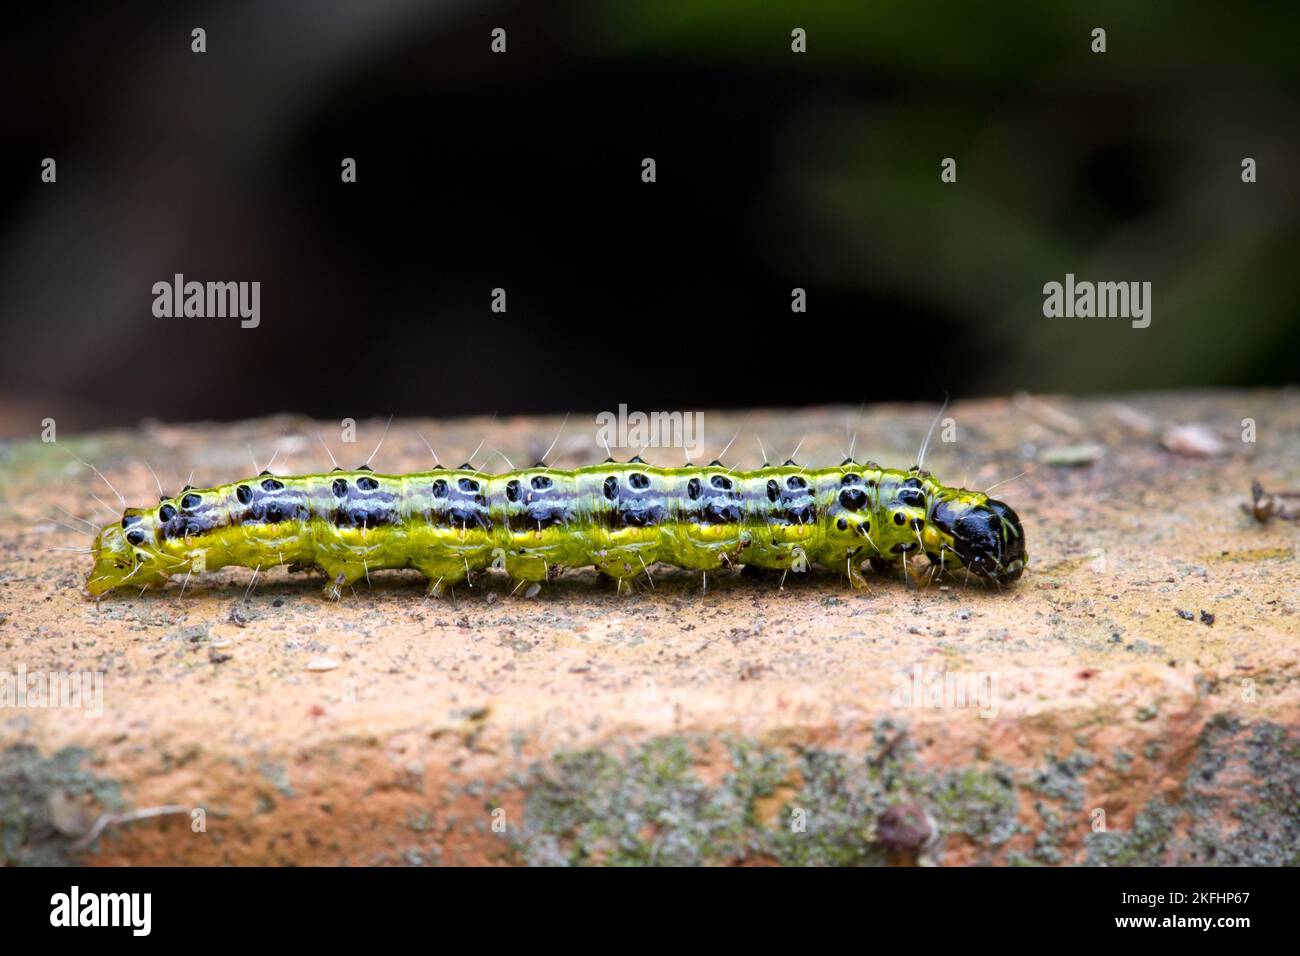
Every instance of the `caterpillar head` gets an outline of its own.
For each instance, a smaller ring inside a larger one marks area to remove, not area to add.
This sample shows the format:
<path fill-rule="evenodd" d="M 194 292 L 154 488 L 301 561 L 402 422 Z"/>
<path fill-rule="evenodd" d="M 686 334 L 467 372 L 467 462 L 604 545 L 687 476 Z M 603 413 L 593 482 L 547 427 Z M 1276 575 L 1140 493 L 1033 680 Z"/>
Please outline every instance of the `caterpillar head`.
<path fill-rule="evenodd" d="M 1002 584 L 1017 580 L 1023 573 L 1028 560 L 1023 529 L 1020 520 L 1012 508 L 1001 501 L 967 493 L 958 497 L 937 502 L 931 518 L 937 527 L 952 539 L 951 547 L 965 568 L 975 575 Z"/>
<path fill-rule="evenodd" d="M 144 525 L 147 518 L 144 512 L 128 509 L 121 522 L 105 526 L 99 532 L 92 546 L 94 564 L 87 581 L 87 590 L 92 597 L 98 597 L 119 586 L 130 585 L 140 587 L 165 581 L 167 576 L 162 570 L 159 563 L 161 556 L 153 547 L 154 537 Z"/>

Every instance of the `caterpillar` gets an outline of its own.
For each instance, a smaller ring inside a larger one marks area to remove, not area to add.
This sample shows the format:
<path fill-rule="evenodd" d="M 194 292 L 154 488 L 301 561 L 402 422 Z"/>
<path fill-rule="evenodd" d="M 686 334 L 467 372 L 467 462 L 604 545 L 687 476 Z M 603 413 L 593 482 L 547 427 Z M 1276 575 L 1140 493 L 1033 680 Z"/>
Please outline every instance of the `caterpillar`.
<path fill-rule="evenodd" d="M 468 465 L 394 476 L 361 469 L 281 478 L 270 473 L 207 489 L 189 488 L 149 509 L 126 508 L 119 521 L 100 528 L 95 539 L 87 591 L 95 599 L 122 587 L 148 588 L 173 578 L 235 565 L 259 571 L 279 565 L 313 567 L 325 572 L 325 596 L 338 600 L 343 589 L 379 570 L 414 568 L 427 578 L 433 596 L 492 567 L 519 583 L 552 581 L 565 570 L 592 566 L 616 580 L 620 591 L 656 563 L 704 572 L 740 565 L 785 573 L 814 565 L 842 571 L 854 587 L 866 587 L 862 566 L 907 568 L 908 559 L 925 554 L 935 575 L 957 570 L 1000 586 L 1019 579 L 1028 561 L 1021 521 L 1011 507 L 987 494 L 943 485 L 918 465 L 902 471 L 847 459 L 836 467 L 809 469 L 790 461 L 749 471 L 729 470 L 720 464 L 659 469 L 636 457 L 563 471 L 543 465 L 491 475 Z"/>

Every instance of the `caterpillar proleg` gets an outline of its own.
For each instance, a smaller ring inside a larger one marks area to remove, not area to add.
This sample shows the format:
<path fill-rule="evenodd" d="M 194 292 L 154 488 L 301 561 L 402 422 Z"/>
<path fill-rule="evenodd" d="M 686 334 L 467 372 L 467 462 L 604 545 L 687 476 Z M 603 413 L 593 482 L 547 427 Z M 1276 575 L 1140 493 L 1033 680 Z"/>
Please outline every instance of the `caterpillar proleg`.
<path fill-rule="evenodd" d="M 424 574 L 434 595 L 488 568 L 502 570 L 517 582 L 549 581 L 567 569 L 594 567 L 623 584 L 658 563 L 704 572 L 742 565 L 783 572 L 818 566 L 846 573 L 854 587 L 863 587 L 862 564 L 903 566 L 924 554 L 937 573 L 954 570 L 1001 585 L 1019 579 L 1028 561 L 1021 521 L 1010 507 L 986 494 L 943 485 L 918 466 L 903 471 L 847 460 L 834 468 L 805 468 L 793 462 L 737 472 L 719 464 L 659 469 L 636 457 L 563 471 L 540 465 L 491 475 L 468 466 L 400 475 L 379 474 L 363 469 L 282 478 L 265 471 L 256 477 L 207 489 L 190 488 L 150 509 L 127 508 L 119 522 L 100 528 L 92 549 L 95 561 L 86 588 L 96 598 L 117 588 L 158 586 L 175 574 L 194 575 L 234 565 L 261 571 L 281 564 L 314 567 L 324 572 L 328 597 L 377 570 L 413 568 Z"/>

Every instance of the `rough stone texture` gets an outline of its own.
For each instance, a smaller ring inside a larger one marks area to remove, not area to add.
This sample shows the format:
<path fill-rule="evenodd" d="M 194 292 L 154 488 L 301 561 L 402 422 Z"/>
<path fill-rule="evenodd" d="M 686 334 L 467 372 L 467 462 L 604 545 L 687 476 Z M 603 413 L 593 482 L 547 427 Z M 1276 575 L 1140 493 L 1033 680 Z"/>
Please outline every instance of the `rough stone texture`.
<path fill-rule="evenodd" d="M 322 602 L 315 577 L 278 570 L 263 577 L 245 602 L 249 571 L 228 570 L 152 593 L 93 603 L 81 594 L 87 557 L 47 548 L 82 544 L 60 507 L 87 517 L 112 493 L 61 450 L 30 441 L 4 445 L 0 462 L 0 672 L 105 671 L 103 716 L 40 708 L 0 708 L 0 847 L 7 862 L 312 864 L 529 863 L 1295 863 L 1300 841 L 1300 628 L 1295 523 L 1258 524 L 1239 510 L 1254 476 L 1271 489 L 1300 487 L 1300 395 L 1287 392 L 1150 395 L 1113 402 L 1036 398 L 960 403 L 950 409 L 958 441 L 934 444 L 927 465 L 950 482 L 982 487 L 1032 468 L 1001 491 L 1025 519 L 1032 564 L 1022 583 L 1004 592 L 956 583 L 919 589 L 871 575 L 871 593 L 854 593 L 835 575 L 792 575 L 784 587 L 744 575 L 712 577 L 704 596 L 695 577 L 657 567 L 654 582 L 623 598 L 580 571 L 523 600 L 499 577 L 435 603 L 412 574 L 384 573 L 336 605 Z M 155 500 L 147 460 L 173 492 L 193 469 L 196 486 L 250 472 L 248 447 L 282 473 L 328 468 L 318 429 L 348 466 L 367 457 L 384 423 L 362 423 L 357 445 L 341 446 L 336 428 L 287 417 L 227 426 L 167 426 L 60 439 L 59 445 L 100 467 L 133 504 Z M 560 420 L 396 421 L 374 465 L 382 472 L 424 467 L 429 460 L 417 429 L 453 464 L 480 444 L 529 462 L 547 448 Z M 739 429 L 728 463 L 757 464 L 756 432 L 776 459 L 805 437 L 801 461 L 840 461 L 857 409 L 798 413 L 705 414 L 710 457 Z M 933 408 L 865 408 L 855 448 L 885 464 L 910 465 Z M 909 701 L 899 694 L 917 667 L 975 683 L 994 697 Z M 1224 443 L 1225 455 L 1198 459 L 1162 447 L 1165 427 L 1201 422 Z M 112 823 L 93 841 L 81 839 L 98 815 L 167 805 L 204 809 L 206 833 L 181 814 Z M 599 458 L 590 418 L 571 418 L 557 449 L 565 465 Z M 1257 443 L 1241 442 L 1242 418 L 1257 422 Z M 672 449 L 647 452 L 649 460 L 681 461 Z"/>

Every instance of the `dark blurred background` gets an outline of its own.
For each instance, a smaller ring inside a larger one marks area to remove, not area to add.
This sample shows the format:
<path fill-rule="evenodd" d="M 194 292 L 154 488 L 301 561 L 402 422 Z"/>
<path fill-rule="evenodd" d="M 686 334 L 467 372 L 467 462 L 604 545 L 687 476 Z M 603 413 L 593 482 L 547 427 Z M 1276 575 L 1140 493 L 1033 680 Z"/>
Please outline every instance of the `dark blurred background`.
<path fill-rule="evenodd" d="M 732 2 L 728 0 L 565 2 L 117 3 L 7 11 L 0 56 L 6 79 L 0 174 L 0 421 L 6 434 L 32 434 L 52 414 L 61 430 L 299 411 L 323 417 L 547 412 L 837 403 L 1034 391 L 1095 392 L 1295 382 L 1300 343 L 1297 300 L 1300 5 L 1141 3 Z M 1082 279 L 1152 281 L 1153 324 L 1141 331 L 1118 319 L 1044 319 L 1042 285 L 1070 271 Z M 243 330 L 236 319 L 155 318 L 151 285 L 180 272 L 189 279 L 261 281 L 261 327 Z M 808 315 L 790 314 L 792 287 L 807 289 Z M 958 159 L 958 183 L 940 183 L 940 160 Z M 342 157 L 358 160 L 358 183 L 340 182 Z M 57 159 L 57 185 L 40 183 L 41 160 Z M 505 27 L 509 52 L 493 55 L 489 32 Z M 1258 160 L 1258 184 L 1241 183 L 1244 156 Z M 194 26 L 207 29 L 207 53 L 189 52 Z M 807 30 L 808 53 L 790 52 L 792 28 Z M 1090 30 L 1106 28 L 1108 52 L 1092 54 Z M 508 312 L 490 312 L 490 291 L 507 289 Z M 658 182 L 641 182 L 641 158 L 656 158 Z"/>

